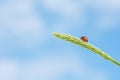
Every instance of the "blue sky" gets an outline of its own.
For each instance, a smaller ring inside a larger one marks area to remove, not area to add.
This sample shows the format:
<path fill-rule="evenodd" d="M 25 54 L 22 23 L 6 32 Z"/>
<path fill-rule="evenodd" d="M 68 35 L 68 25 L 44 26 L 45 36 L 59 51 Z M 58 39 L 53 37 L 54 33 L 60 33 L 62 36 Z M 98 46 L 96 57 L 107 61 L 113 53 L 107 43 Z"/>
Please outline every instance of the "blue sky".
<path fill-rule="evenodd" d="M 0 0 L 0 79 L 3 80 L 120 80 L 120 68 L 116 65 L 87 50 L 83 48 L 67 42 L 60 40 L 56 38 L 52 35 L 53 32 L 57 32 L 66 33 L 79 37 L 83 35 L 88 36 L 89 42 L 106 52 L 120 62 L 120 47 L 119 43 L 120 39 L 120 14 L 120 0 Z"/>

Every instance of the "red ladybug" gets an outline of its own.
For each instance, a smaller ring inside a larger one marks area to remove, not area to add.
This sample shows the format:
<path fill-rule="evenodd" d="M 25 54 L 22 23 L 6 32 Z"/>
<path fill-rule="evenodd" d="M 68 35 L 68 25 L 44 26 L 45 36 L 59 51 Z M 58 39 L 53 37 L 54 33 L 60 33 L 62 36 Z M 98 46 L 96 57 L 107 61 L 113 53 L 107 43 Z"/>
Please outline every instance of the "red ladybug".
<path fill-rule="evenodd" d="M 81 36 L 81 38 L 83 41 L 88 42 L 88 38 L 85 36 Z"/>

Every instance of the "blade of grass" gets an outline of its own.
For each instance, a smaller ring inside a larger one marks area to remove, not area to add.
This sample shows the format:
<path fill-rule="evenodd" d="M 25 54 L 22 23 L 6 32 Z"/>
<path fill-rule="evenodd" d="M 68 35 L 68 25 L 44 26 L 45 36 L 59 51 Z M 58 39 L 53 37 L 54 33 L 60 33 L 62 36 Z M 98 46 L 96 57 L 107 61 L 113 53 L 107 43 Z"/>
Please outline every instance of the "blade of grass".
<path fill-rule="evenodd" d="M 104 58 L 110 61 L 111 61 L 117 65 L 120 66 L 120 63 L 114 59 L 106 53 L 95 46 L 87 42 L 85 42 L 82 40 L 74 36 L 72 36 L 68 34 L 63 34 L 56 32 L 53 33 L 55 37 L 65 40 L 70 42 L 81 46 L 96 53 L 97 54 L 98 54 Z"/>

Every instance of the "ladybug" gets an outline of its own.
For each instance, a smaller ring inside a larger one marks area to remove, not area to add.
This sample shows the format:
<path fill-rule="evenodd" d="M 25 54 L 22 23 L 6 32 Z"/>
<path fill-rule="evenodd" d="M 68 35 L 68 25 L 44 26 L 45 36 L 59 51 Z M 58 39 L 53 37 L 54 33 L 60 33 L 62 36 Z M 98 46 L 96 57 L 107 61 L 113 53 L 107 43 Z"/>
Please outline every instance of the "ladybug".
<path fill-rule="evenodd" d="M 81 38 L 83 41 L 88 42 L 88 38 L 85 36 L 81 36 Z"/>

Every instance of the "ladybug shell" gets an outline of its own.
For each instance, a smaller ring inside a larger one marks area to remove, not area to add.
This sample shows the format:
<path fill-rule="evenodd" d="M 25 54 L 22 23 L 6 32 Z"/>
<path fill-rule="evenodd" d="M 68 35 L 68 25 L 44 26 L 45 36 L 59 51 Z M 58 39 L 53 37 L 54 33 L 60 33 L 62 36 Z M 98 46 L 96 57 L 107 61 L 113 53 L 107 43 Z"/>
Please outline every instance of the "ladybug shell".
<path fill-rule="evenodd" d="M 88 42 L 88 38 L 85 36 L 81 36 L 81 38 L 83 41 Z"/>

